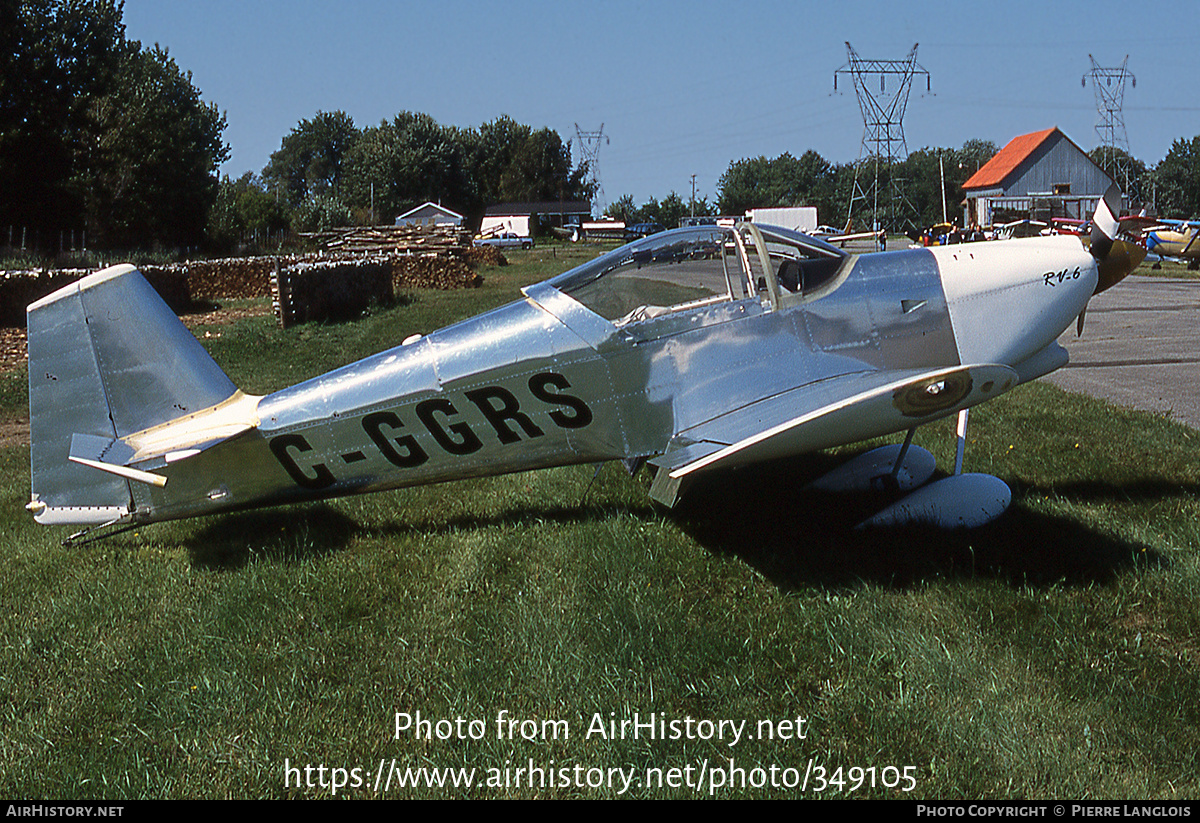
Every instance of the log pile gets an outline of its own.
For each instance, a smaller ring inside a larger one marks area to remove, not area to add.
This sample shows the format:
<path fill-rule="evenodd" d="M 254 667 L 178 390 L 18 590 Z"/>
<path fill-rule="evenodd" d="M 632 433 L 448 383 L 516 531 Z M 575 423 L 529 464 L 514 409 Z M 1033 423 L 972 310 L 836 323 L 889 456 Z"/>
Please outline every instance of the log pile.
<path fill-rule="evenodd" d="M 462 259 L 470 265 L 476 267 L 483 265 L 488 266 L 502 266 L 507 265 L 507 261 L 498 247 L 490 245 L 473 246 L 465 250 L 462 254 Z"/>
<path fill-rule="evenodd" d="M 266 296 L 269 291 L 269 280 L 279 258 L 271 257 L 231 258 L 195 261 L 163 266 L 139 266 L 139 270 L 149 279 L 152 272 L 180 272 L 187 280 L 192 298 L 198 300 L 229 299 L 245 299 Z M 296 258 L 282 258 L 285 263 Z"/>
<path fill-rule="evenodd" d="M 82 269 L 5 271 L 0 276 L 0 326 L 13 327 L 24 327 L 26 310 L 28 305 L 82 278 L 92 271 Z M 141 270 L 149 282 L 173 311 L 182 313 L 192 308 L 192 298 L 186 273 L 164 268 L 147 267 Z"/>
<path fill-rule="evenodd" d="M 284 328 L 308 321 L 349 320 L 359 316 L 373 304 L 387 305 L 393 301 L 392 270 L 390 261 L 385 258 L 364 259 L 359 258 L 351 260 L 304 261 L 277 269 L 269 278 L 273 306 L 279 325 Z"/>
<path fill-rule="evenodd" d="M 484 280 L 472 267 L 462 260 L 452 257 L 445 258 L 396 255 L 391 257 L 392 278 L 396 289 L 430 288 L 444 290 L 479 287 Z"/>
<path fill-rule="evenodd" d="M 182 313 L 194 308 L 193 301 L 272 297 L 281 323 L 303 322 L 294 318 L 322 319 L 322 311 L 331 311 L 329 318 L 357 315 L 370 301 L 389 300 L 396 290 L 428 288 L 449 289 L 478 287 L 483 282 L 472 266 L 506 264 L 503 255 L 495 247 L 472 247 L 468 233 L 455 227 L 377 227 L 321 233 L 327 249 L 315 255 L 212 259 L 175 264 L 138 266 L 141 272 L 175 312 Z M 73 270 L 0 272 L 0 326 L 24 327 L 25 306 L 92 272 Z M 272 282 L 276 272 L 285 273 L 288 282 L 315 267 L 324 272 L 307 285 L 292 290 L 286 322 L 280 306 L 278 284 Z M 386 298 L 377 280 L 380 270 L 391 272 Z M 312 294 L 315 305 L 307 310 L 298 304 Z M 329 286 L 330 279 L 346 278 L 344 286 Z M 361 289 L 366 303 L 353 294 Z"/>
<path fill-rule="evenodd" d="M 80 270 L 15 270 L 4 272 L 0 282 L 0 325 L 8 327 L 25 327 L 25 310 L 27 305 L 79 279 L 89 272 Z"/>
<path fill-rule="evenodd" d="M 355 254 L 373 254 L 389 252 L 404 254 L 449 254 L 469 248 L 471 244 L 471 234 L 459 226 L 373 226 L 343 228 L 301 235 L 317 244 L 326 255 Z"/>

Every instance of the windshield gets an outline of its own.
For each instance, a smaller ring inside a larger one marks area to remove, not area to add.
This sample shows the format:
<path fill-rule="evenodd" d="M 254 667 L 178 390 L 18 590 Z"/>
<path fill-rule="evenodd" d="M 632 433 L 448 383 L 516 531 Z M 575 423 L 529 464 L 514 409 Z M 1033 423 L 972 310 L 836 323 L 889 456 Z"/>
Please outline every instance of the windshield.
<path fill-rule="evenodd" d="M 619 325 L 647 319 L 691 307 L 753 294 L 746 281 L 732 230 L 715 226 L 701 226 L 660 233 L 620 248 L 551 280 L 549 284 L 569 295 L 592 311 Z"/>

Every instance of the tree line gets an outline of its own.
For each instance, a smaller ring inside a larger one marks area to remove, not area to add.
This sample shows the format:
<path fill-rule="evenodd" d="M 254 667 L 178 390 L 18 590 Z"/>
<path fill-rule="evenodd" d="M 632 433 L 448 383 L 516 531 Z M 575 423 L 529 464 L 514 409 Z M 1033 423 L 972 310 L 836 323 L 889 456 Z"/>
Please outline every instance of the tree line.
<path fill-rule="evenodd" d="M 0 228 L 17 227 L 34 235 L 26 240 L 37 246 L 55 245 L 63 232 L 77 233 L 91 244 L 116 247 L 146 244 L 195 245 L 204 240 L 204 222 L 217 191 L 216 169 L 229 155 L 221 136 L 226 122 L 215 105 L 203 101 L 197 88 L 163 48 L 126 39 L 122 20 L 123 4 L 100 0 L 9 0 L 0 14 Z"/>
<path fill-rule="evenodd" d="M 477 219 L 487 204 L 505 201 L 590 200 L 586 165 L 572 166 L 570 144 L 549 128 L 535 129 L 503 116 L 474 130 L 443 126 L 426 114 L 403 112 L 375 126 L 359 129 L 345 112 L 321 112 L 292 129 L 261 173 L 219 179 L 218 168 L 229 156 L 225 118 L 216 105 L 203 100 L 192 79 L 164 49 L 127 39 L 120 0 L 8 0 L 0 11 L 0 234 L 0 241 L 43 250 L 57 250 L 64 235 L 98 249 L 205 247 L 224 251 L 250 234 L 262 236 L 354 223 L 391 222 L 399 212 L 431 199 Z"/>
<path fill-rule="evenodd" d="M 428 115 L 404 111 L 376 125 L 359 128 L 344 111 L 319 112 L 295 125 L 261 172 L 220 178 L 217 169 L 229 157 L 224 117 L 163 48 L 126 39 L 119 0 L 7 0 L 0 15 L 0 244 L 17 242 L 16 230 L 30 247 L 54 248 L 67 233 L 95 248 L 201 247 L 227 251 L 249 235 L 270 236 L 340 225 L 390 222 L 402 211 L 426 201 L 438 202 L 477 221 L 486 206 L 500 202 L 589 200 L 593 193 L 586 164 L 572 164 L 571 144 L 549 128 L 536 129 L 503 116 L 472 129 L 441 125 Z M 752 207 L 815 205 L 823 222 L 843 224 L 855 189 L 855 163 L 832 164 L 810 149 L 801 154 L 737 159 L 721 174 L 715 199 L 684 200 L 676 191 L 638 206 L 629 194 L 617 199 L 605 213 L 630 223 L 655 222 L 671 227 L 687 214 L 740 214 Z M 963 182 L 996 152 L 995 144 L 973 139 L 959 148 L 925 148 L 880 169 L 880 191 L 890 194 L 892 180 L 898 181 L 919 226 L 940 222 L 944 197 L 948 215 L 958 214 Z M 1157 205 L 1160 214 L 1181 217 L 1200 216 L 1200 138 L 1178 139 L 1156 166 L 1098 149 L 1091 156 L 1107 170 L 1119 159 L 1128 171 L 1128 188 Z M 856 215 L 857 228 L 869 227 L 875 216 L 868 209 Z"/>
<path fill-rule="evenodd" d="M 208 229 L 215 243 L 227 243 L 250 232 L 268 232 L 286 227 L 293 231 L 315 231 L 339 225 L 391 223 L 399 213 L 426 202 L 437 202 L 477 223 L 488 205 L 504 202 L 589 201 L 592 194 L 586 164 L 572 167 L 571 144 L 549 128 L 535 129 L 504 116 L 470 129 L 442 125 L 426 114 L 402 112 L 376 126 L 359 129 L 345 112 L 319 112 L 311 119 L 302 120 L 281 142 L 260 175 L 247 174 L 236 181 L 223 178 Z"/>
<path fill-rule="evenodd" d="M 844 229 L 855 187 L 856 163 L 833 164 L 811 149 L 796 157 L 787 151 L 772 160 L 763 156 L 732 161 L 718 181 L 718 198 L 712 205 L 704 198 L 686 203 L 674 191 L 660 203 L 654 197 L 638 208 L 629 194 L 610 204 L 605 214 L 629 222 L 657 222 L 671 228 L 685 215 L 740 215 L 753 208 L 815 206 L 820 220 Z M 881 199 L 890 196 L 894 178 L 911 204 L 910 217 L 922 226 L 942 221 L 942 178 L 948 195 L 947 212 L 952 220 L 962 199 L 961 184 L 998 151 L 991 141 L 970 140 L 959 149 L 924 149 L 912 153 L 904 162 L 879 166 Z M 854 228 L 868 229 L 875 219 L 869 204 L 855 208 Z M 857 173 L 860 190 L 874 185 L 875 168 L 869 165 Z M 880 207 L 880 218 L 884 223 L 890 210 Z"/>
<path fill-rule="evenodd" d="M 710 204 L 706 198 L 685 202 L 674 190 L 661 202 L 653 197 L 639 207 L 631 195 L 623 195 L 607 207 L 606 215 L 631 223 L 656 222 L 671 228 L 685 215 L 740 215 L 752 208 L 816 206 L 820 220 L 845 229 L 856 190 L 856 163 L 832 164 L 810 149 L 797 158 L 788 151 L 773 159 L 762 156 L 732 161 L 717 183 L 717 200 Z M 892 213 L 891 204 L 881 202 L 898 190 L 907 201 L 901 210 L 910 224 L 923 228 L 944 221 L 961 222 L 964 183 L 998 151 L 992 141 L 968 140 L 959 149 L 927 147 L 913 152 L 902 162 L 879 164 L 879 223 L 890 230 L 903 231 L 904 225 L 887 225 Z M 1153 205 L 1160 216 L 1200 217 L 1200 135 L 1189 140 L 1178 138 L 1162 161 L 1152 168 L 1125 153 L 1101 147 L 1089 153 L 1090 158 L 1121 184 L 1134 203 Z M 854 210 L 852 230 L 869 230 L 876 218 L 872 202 L 858 202 Z M 870 158 L 857 169 L 858 194 L 867 193 L 874 184 L 876 170 Z"/>

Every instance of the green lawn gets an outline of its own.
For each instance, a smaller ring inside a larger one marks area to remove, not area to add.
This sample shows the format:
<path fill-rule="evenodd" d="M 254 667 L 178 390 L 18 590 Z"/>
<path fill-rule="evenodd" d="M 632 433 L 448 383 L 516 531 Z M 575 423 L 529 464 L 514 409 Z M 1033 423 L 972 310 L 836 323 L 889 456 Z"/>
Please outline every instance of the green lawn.
<path fill-rule="evenodd" d="M 995 473 L 1014 489 L 1014 506 L 1000 521 L 974 532 L 855 532 L 849 527 L 881 503 L 869 497 L 821 497 L 798 489 L 841 457 L 817 455 L 710 477 L 673 512 L 649 502 L 647 476 L 629 477 L 619 465 L 573 467 L 147 527 L 83 547 L 61 548 L 66 530 L 36 526 L 28 515 L 28 454 L 21 448 L 0 449 L 0 563 L 0 795 L 12 798 L 265 797 L 596 797 L 1193 798 L 1200 795 L 1200 516 L 1200 434 L 1159 416 L 1129 412 L 1035 383 L 973 411 L 966 470 Z M 356 323 L 276 329 L 269 317 L 243 320 L 205 341 L 236 383 L 255 393 L 273 389 L 517 296 L 519 285 L 565 269 L 584 252 L 562 246 L 511 254 L 512 265 L 485 270 L 479 291 L 417 293 Z M 921 429 L 916 440 L 951 466 L 954 435 L 949 421 Z M 412 788 L 401 781 L 435 777 L 418 769 L 464 769 L 474 785 Z M 13 414 L 25 377 L 0 379 L 0 407 Z"/>

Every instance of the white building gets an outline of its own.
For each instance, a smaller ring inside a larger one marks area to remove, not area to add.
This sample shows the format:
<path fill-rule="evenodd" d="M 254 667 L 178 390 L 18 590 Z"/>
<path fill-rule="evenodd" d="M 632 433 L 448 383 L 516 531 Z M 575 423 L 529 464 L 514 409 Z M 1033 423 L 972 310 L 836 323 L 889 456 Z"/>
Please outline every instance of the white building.
<path fill-rule="evenodd" d="M 437 226 L 460 226 L 464 219 L 462 215 L 433 202 L 427 202 L 397 217 L 395 221 L 396 226 L 415 225 L 430 227 Z"/>

